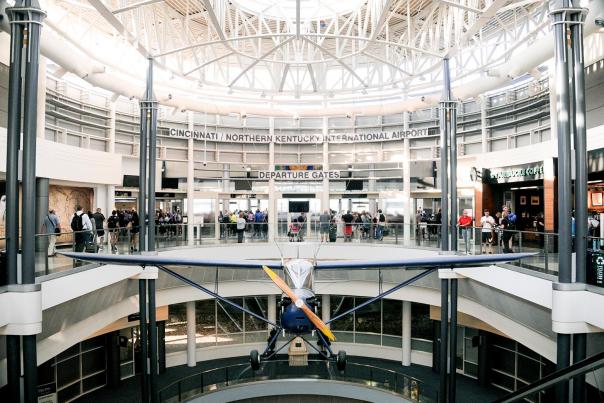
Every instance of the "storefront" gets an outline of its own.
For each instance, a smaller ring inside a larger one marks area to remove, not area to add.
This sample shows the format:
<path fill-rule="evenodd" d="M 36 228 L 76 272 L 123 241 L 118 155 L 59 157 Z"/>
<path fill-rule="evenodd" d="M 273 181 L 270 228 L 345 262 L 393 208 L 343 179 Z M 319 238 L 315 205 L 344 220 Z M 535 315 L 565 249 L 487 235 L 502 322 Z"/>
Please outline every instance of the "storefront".
<path fill-rule="evenodd" d="M 522 231 L 537 231 L 536 222 L 540 214 L 544 214 L 545 230 L 553 230 L 555 217 L 554 210 L 554 182 L 553 178 L 546 180 L 546 174 L 548 161 L 521 165 L 484 169 L 480 170 L 473 168 L 472 175 L 475 185 L 476 217 L 477 223 L 485 209 L 493 216 L 502 211 L 503 206 L 509 206 L 517 216 L 516 229 Z"/>

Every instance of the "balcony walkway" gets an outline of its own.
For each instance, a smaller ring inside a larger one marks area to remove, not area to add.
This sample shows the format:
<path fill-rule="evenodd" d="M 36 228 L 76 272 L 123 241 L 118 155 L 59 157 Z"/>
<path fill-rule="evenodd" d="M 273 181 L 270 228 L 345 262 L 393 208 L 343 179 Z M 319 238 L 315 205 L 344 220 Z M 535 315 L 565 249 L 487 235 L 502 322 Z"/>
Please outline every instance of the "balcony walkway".
<path fill-rule="evenodd" d="M 81 397 L 77 402 L 112 403 L 128 403 L 140 401 L 140 381 L 138 376 L 123 380 L 121 385 L 115 389 L 104 388 Z M 433 372 L 431 368 L 417 365 L 413 365 L 409 367 L 403 367 L 399 362 L 359 357 L 349 357 L 349 362 L 368 365 L 396 371 L 420 380 L 427 386 L 437 392 L 439 385 L 439 375 Z M 488 402 L 505 395 L 505 392 L 490 386 L 480 386 L 476 380 L 459 374 L 457 378 L 457 402 L 462 403 Z M 247 363 L 248 357 L 239 357 L 226 359 L 198 362 L 196 367 L 192 368 L 181 366 L 168 368 L 165 373 L 160 375 L 158 379 L 158 386 L 159 390 L 173 382 L 188 376 L 208 369 L 238 364 Z"/>

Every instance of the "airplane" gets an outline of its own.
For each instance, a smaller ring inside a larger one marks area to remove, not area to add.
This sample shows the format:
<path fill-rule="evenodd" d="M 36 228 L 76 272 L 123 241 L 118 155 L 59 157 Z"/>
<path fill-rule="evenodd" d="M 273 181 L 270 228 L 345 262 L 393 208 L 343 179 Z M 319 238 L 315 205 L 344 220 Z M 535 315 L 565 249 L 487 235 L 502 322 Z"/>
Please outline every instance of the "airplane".
<path fill-rule="evenodd" d="M 388 260 L 364 260 L 314 261 L 299 258 L 280 261 L 199 259 L 151 255 L 110 255 L 75 252 L 59 253 L 70 258 L 96 263 L 148 267 L 154 267 L 215 298 L 266 323 L 272 327 L 266 348 L 262 354 L 255 350 L 250 351 L 250 366 L 255 372 L 259 369 L 262 361 L 269 360 L 298 337 L 302 338 L 305 342 L 325 359 L 335 363 L 338 370 L 343 371 L 346 366 L 346 351 L 339 351 L 336 355 L 329 346 L 336 338 L 329 328 L 329 324 L 391 294 L 441 268 L 469 267 L 495 263 L 515 261 L 532 256 L 535 253 L 520 253 L 477 255 L 438 255 L 431 257 L 394 259 Z M 313 289 L 314 281 L 314 272 L 318 270 L 354 270 L 401 269 L 425 269 L 418 274 L 350 309 L 324 322 L 317 316 L 318 300 Z M 237 269 L 262 269 L 283 293 L 279 305 L 281 309 L 281 322 L 278 324 L 251 311 L 227 299 L 165 266 L 213 267 Z M 275 349 L 277 340 L 281 332 L 292 335 L 291 339 L 278 349 Z M 310 343 L 304 336 L 313 333 L 317 333 L 319 349 Z M 280 277 L 274 270 L 283 270 L 285 280 Z"/>

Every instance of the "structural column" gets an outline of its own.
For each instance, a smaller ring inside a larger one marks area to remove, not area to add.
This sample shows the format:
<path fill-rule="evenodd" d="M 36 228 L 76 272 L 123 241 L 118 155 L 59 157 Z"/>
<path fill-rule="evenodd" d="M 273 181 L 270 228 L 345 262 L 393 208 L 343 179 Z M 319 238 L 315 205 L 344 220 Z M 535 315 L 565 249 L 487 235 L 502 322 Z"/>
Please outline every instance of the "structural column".
<path fill-rule="evenodd" d="M 450 250 L 457 251 L 458 247 L 458 239 L 457 218 L 459 214 L 458 210 L 457 185 L 457 150 L 456 119 L 457 115 L 456 104 L 453 100 L 448 105 L 447 111 L 448 119 L 447 125 L 448 124 L 450 136 L 450 199 L 451 207 L 450 216 L 451 238 L 451 245 Z"/>
<path fill-rule="evenodd" d="M 415 217 L 412 210 L 413 208 L 413 204 L 411 198 L 411 175 L 410 168 L 411 170 L 410 157 L 410 138 L 404 138 L 403 143 L 403 208 L 404 230 L 404 240 L 407 241 L 411 239 L 411 234 L 413 230 L 413 221 Z M 405 132 L 409 131 L 409 112 L 405 111 L 403 114 L 403 123 Z"/>
<path fill-rule="evenodd" d="M 194 142 L 193 136 L 188 139 L 187 150 L 187 216 L 188 220 L 187 227 L 187 244 L 191 247 L 194 243 L 194 224 L 195 220 L 194 205 L 194 179 L 195 181 L 194 169 L 195 165 Z M 187 111 L 188 130 L 193 131 L 194 129 L 194 115 L 192 111 Z M 216 231 L 216 237 L 219 238 L 220 234 L 220 230 Z M 216 223 L 218 220 L 218 212 L 216 208 Z"/>
<path fill-rule="evenodd" d="M 37 106 L 37 131 L 36 135 L 40 138 L 45 138 L 45 121 L 46 113 L 45 115 L 46 105 L 46 84 L 47 80 L 46 73 L 47 62 L 45 57 L 40 56 L 39 61 L 38 87 Z"/>
<path fill-rule="evenodd" d="M 330 295 L 328 294 L 323 294 L 321 297 L 321 313 L 322 321 L 326 323 L 330 320 L 331 316 L 331 312 Z M 330 323 L 326 326 L 330 327 Z"/>
<path fill-rule="evenodd" d="M 153 92 L 153 58 L 148 58 L 147 94 L 145 103 L 146 107 L 146 114 L 148 121 L 147 126 L 149 133 L 149 164 L 148 187 L 148 205 L 147 209 L 148 221 L 148 245 L 147 250 L 151 251 L 155 251 L 155 207 L 156 201 L 155 192 L 156 188 L 157 164 L 157 119 L 158 107 L 157 103 L 154 99 Z M 144 215 L 140 220 L 144 222 Z"/>
<path fill-rule="evenodd" d="M 274 294 L 269 294 L 267 298 L 268 299 L 267 306 L 267 319 L 273 322 L 274 323 L 276 323 L 277 311 L 277 307 L 276 300 L 277 296 Z M 268 325 L 269 331 L 272 327 L 272 325 Z"/>
<path fill-rule="evenodd" d="M 570 115 L 573 119 L 575 158 L 575 187 L 574 191 L 575 217 L 576 283 L 585 283 L 587 266 L 586 258 L 588 229 L 588 206 L 587 197 L 588 193 L 587 184 L 588 177 L 587 170 L 586 119 L 583 34 L 583 24 L 586 16 L 583 10 L 577 9 L 571 16 L 572 25 L 570 25 L 572 54 L 570 58 L 572 67 L 571 71 L 574 75 L 574 113 Z M 573 364 L 586 358 L 586 334 L 573 334 Z M 585 399 L 585 374 L 574 378 L 573 383 L 573 397 L 575 403 L 582 403 Z"/>
<path fill-rule="evenodd" d="M 18 177 L 19 165 L 19 152 L 21 137 L 21 119 L 22 63 L 23 33 L 23 25 L 18 23 L 22 18 L 16 10 L 8 15 L 11 23 L 9 85 L 7 128 L 6 198 L 6 225 L 5 229 L 6 241 L 7 276 L 6 280 L 9 287 L 18 284 L 18 254 L 20 246 L 19 237 L 19 181 Z M 6 336 L 6 344 L 8 396 L 9 401 L 17 402 L 21 400 L 20 382 L 21 370 L 21 336 L 16 334 Z"/>
<path fill-rule="evenodd" d="M 439 361 L 440 386 L 439 391 L 439 402 L 447 402 L 448 386 L 447 380 L 448 376 L 448 315 L 449 311 L 448 306 L 448 300 L 449 280 L 446 278 L 441 278 L 441 307 L 440 328 Z"/>
<path fill-rule="evenodd" d="M 111 100 L 109 104 L 109 125 L 107 146 L 106 151 L 111 154 L 115 153 L 116 122 L 116 103 L 117 97 L 114 96 Z M 115 185 L 107 185 L 107 195 L 105 209 L 105 213 L 106 217 L 109 217 L 111 213 L 115 208 Z M 107 234 L 107 240 L 108 250 L 110 250 L 110 243 L 111 237 Z"/>
<path fill-rule="evenodd" d="M 402 366 L 411 366 L 411 324 L 412 320 L 411 313 L 411 301 L 402 301 Z"/>
<path fill-rule="evenodd" d="M 322 120 L 322 133 L 324 141 L 322 145 L 322 163 L 324 172 L 329 170 L 329 143 L 326 141 L 328 133 L 328 117 L 324 116 Z M 325 211 L 330 209 L 330 183 L 329 178 L 325 177 L 322 181 L 322 190 L 321 207 L 321 211 Z"/>
<path fill-rule="evenodd" d="M 488 98 L 486 94 L 480 95 L 480 101 L 481 135 L 482 153 L 485 154 L 489 152 L 488 142 L 488 138 L 487 117 L 487 110 Z"/>
<path fill-rule="evenodd" d="M 271 178 L 268 182 L 268 215 L 267 219 L 268 223 L 268 241 L 273 242 L 277 237 L 278 226 L 277 219 L 277 205 L 275 185 L 275 180 Z M 271 173 L 275 168 L 275 151 L 274 134 L 275 124 L 274 117 L 269 117 L 269 133 L 271 140 L 269 144 L 269 164 L 268 169 Z"/>
<path fill-rule="evenodd" d="M 569 71 L 568 63 L 569 53 L 569 33 L 567 29 L 568 15 L 565 9 L 569 7 L 569 0 L 563 0 L 562 8 L 551 11 L 552 23 L 554 34 L 556 94 L 557 120 L 556 118 L 558 153 L 558 247 L 559 269 L 558 282 L 563 284 L 572 282 L 572 266 L 571 211 L 572 207 L 571 198 L 571 149 L 570 116 Z M 557 369 L 562 369 L 570 366 L 570 334 L 557 333 Z M 569 400 L 569 382 L 560 382 L 556 387 L 556 401 L 564 402 Z"/>
<path fill-rule="evenodd" d="M 190 301 L 186 303 L 187 336 L 187 367 L 195 367 L 197 362 L 196 357 L 196 322 L 195 305 L 195 301 Z"/>
<path fill-rule="evenodd" d="M 451 97 L 449 63 L 449 59 L 443 59 L 443 100 L 440 104 L 440 169 L 441 201 L 441 250 L 445 251 L 449 251 L 449 212 L 448 208 L 449 204 L 448 191 L 449 187 L 448 166 L 448 157 L 449 153 L 448 146 L 448 141 L 450 136 L 449 127 L 449 118 L 448 111 Z"/>

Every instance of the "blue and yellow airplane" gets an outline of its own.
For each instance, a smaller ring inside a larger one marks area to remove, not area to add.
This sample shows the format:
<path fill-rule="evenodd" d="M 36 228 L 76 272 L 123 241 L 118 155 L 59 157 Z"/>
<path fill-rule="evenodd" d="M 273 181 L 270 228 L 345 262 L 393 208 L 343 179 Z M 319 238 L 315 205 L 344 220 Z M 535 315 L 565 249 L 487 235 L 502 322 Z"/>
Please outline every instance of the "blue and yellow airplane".
<path fill-rule="evenodd" d="M 296 338 L 316 332 L 319 340 L 320 349 L 307 342 L 314 349 L 326 359 L 335 362 L 338 369 L 343 370 L 346 365 L 346 352 L 340 351 L 336 355 L 329 346 L 335 338 L 328 325 L 332 322 L 350 314 L 424 277 L 440 268 L 471 267 L 519 260 L 534 255 L 530 253 L 518 253 L 469 256 L 463 255 L 438 255 L 431 257 L 387 260 L 325 261 L 312 261 L 305 259 L 293 259 L 280 262 L 275 261 L 195 259 L 154 255 L 112 255 L 81 253 L 61 253 L 71 258 L 98 263 L 149 267 L 156 267 L 161 271 L 176 278 L 245 313 L 265 322 L 273 327 L 266 349 L 261 355 L 254 349 L 250 354 L 250 364 L 253 370 L 259 369 L 262 360 L 269 360 Z M 313 290 L 315 270 L 351 270 L 402 269 L 424 269 L 418 274 L 355 307 L 332 318 L 324 323 L 317 314 L 318 301 Z M 280 304 L 282 309 L 280 325 L 229 300 L 183 276 L 166 266 L 207 267 L 253 269 L 262 269 L 282 292 Z M 275 348 L 278 336 L 282 332 L 291 335 L 291 339 L 277 350 Z M 283 270 L 284 279 L 279 276 L 274 270 Z"/>

